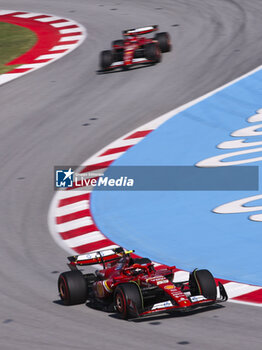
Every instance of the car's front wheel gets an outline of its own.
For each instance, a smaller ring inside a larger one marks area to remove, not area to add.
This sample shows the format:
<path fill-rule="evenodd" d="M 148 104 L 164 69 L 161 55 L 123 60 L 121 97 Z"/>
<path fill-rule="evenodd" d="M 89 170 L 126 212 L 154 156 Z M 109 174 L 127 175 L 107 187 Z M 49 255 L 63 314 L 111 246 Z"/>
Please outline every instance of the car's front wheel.
<path fill-rule="evenodd" d="M 165 32 L 160 32 L 162 33 L 157 33 L 155 36 L 155 41 L 156 39 L 158 43 L 160 48 L 161 52 L 164 52 L 163 53 L 171 51 L 172 46 L 171 45 L 170 37 L 169 33 Z"/>
<path fill-rule="evenodd" d="M 108 69 L 111 65 L 113 62 L 113 56 L 112 51 L 108 50 L 104 50 L 106 51 L 102 51 L 100 55 L 100 66 L 102 70 Z"/>
<path fill-rule="evenodd" d="M 120 315 L 123 319 L 127 319 L 138 316 L 140 314 L 142 310 L 142 295 L 139 286 L 135 283 L 130 283 L 120 284 L 120 285 L 116 287 L 114 294 L 114 301 L 116 310 Z"/>
<path fill-rule="evenodd" d="M 72 305 L 85 303 L 87 299 L 88 293 L 87 284 L 85 279 L 83 275 L 80 271 L 68 271 L 60 274 L 58 281 L 58 289 L 61 300 L 63 301 L 65 305 Z"/>
<path fill-rule="evenodd" d="M 198 270 L 196 269 L 190 274 L 189 283 L 191 295 L 203 295 L 205 298 L 210 299 L 216 300 L 217 296 L 217 290 L 215 281 L 213 276 L 210 272 L 210 271 L 204 269 L 202 270 Z"/>
<path fill-rule="evenodd" d="M 158 44 L 156 43 L 149 43 L 144 46 L 144 49 L 145 57 L 149 60 L 155 63 L 157 63 L 161 61 L 161 52 Z"/>

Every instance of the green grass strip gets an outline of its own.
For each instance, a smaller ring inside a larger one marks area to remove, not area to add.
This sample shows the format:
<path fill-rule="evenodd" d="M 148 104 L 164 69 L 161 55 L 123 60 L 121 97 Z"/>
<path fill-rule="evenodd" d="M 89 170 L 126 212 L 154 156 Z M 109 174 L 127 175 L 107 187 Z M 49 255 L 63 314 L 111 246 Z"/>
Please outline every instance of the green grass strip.
<path fill-rule="evenodd" d="M 37 40 L 35 33 L 28 29 L 20 26 L 2 22 L 0 22 L 0 74 L 6 73 L 6 72 L 10 71 L 19 66 L 20 65 L 5 66 L 5 64 L 10 62 L 14 59 L 20 56 L 30 50 Z"/>

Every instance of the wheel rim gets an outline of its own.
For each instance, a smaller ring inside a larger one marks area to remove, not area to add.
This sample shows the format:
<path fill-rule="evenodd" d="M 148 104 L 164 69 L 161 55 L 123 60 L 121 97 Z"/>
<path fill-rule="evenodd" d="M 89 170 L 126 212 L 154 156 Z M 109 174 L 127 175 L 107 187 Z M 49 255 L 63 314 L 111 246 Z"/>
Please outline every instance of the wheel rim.
<path fill-rule="evenodd" d="M 63 282 L 61 282 L 59 286 L 59 290 L 61 298 L 64 299 L 65 299 L 66 294 L 66 290 L 65 286 Z"/>
<path fill-rule="evenodd" d="M 122 313 L 123 313 L 124 308 L 124 304 L 122 296 L 118 293 L 117 292 L 116 299 L 116 306 L 119 312 Z"/>

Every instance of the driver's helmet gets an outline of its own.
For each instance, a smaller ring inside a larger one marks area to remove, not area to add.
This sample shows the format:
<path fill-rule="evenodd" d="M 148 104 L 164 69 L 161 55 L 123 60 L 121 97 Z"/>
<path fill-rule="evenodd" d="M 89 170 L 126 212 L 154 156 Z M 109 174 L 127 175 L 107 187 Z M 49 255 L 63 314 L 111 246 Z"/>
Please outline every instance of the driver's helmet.
<path fill-rule="evenodd" d="M 123 258 L 122 256 L 118 262 L 117 262 L 116 266 L 116 270 L 122 270 L 123 268 L 126 264 L 127 260 L 127 256 L 125 255 L 123 255 Z"/>

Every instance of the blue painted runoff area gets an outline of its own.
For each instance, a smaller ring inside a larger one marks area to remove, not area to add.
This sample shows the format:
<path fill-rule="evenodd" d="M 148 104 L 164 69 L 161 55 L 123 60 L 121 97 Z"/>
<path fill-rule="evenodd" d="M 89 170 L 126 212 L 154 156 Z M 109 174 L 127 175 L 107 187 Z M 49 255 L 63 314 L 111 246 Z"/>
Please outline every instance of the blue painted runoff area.
<path fill-rule="evenodd" d="M 109 191 L 96 191 L 92 192 L 91 208 L 94 219 L 100 230 L 113 241 L 129 249 L 135 249 L 137 254 L 148 257 L 155 261 L 176 266 L 181 269 L 190 271 L 196 268 L 208 268 L 215 277 L 262 286 L 262 266 L 261 262 L 262 240 L 262 222 L 249 220 L 249 215 L 262 213 L 262 212 L 250 212 L 223 214 L 213 213 L 212 209 L 229 202 L 261 194 L 261 188 L 257 191 Z M 262 108 L 262 71 L 260 70 L 211 96 L 173 117 L 147 136 L 144 140 L 130 149 L 121 157 L 114 162 L 112 166 L 141 166 L 193 165 L 205 159 L 229 153 L 262 147 L 262 145 L 233 149 L 220 149 L 216 146 L 222 142 L 242 139 L 246 142 L 262 142 L 262 121 L 250 122 L 246 120 Z M 250 158 L 262 157 L 262 148 L 259 152 L 234 155 L 223 161 L 233 161 L 246 160 L 243 165 L 259 165 L 259 181 L 261 185 L 262 169 L 262 161 Z M 229 135 L 234 131 L 252 126 L 259 125 L 253 136 L 236 137 Z M 261 199 L 247 205 L 262 205 Z M 165 182 L 165 176 L 163 172 L 161 181 Z"/>

